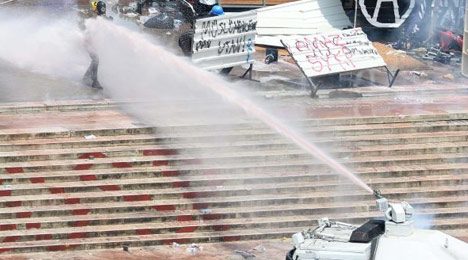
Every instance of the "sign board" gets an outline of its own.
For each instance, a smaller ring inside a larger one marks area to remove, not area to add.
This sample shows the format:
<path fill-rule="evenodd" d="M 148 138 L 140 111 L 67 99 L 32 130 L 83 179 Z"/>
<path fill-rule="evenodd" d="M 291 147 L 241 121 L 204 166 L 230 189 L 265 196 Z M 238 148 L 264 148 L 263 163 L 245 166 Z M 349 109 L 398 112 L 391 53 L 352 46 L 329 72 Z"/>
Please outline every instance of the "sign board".
<path fill-rule="evenodd" d="M 282 39 L 282 43 L 307 77 L 313 77 L 351 71 L 387 66 L 385 62 L 369 40 L 361 28 L 352 29 L 321 34 Z"/>
<path fill-rule="evenodd" d="M 208 70 L 226 68 L 244 64 L 249 64 L 253 63 L 253 55 L 255 51 L 255 41 L 257 21 L 257 16 L 255 11 L 244 12 L 228 14 L 221 16 L 211 17 L 197 20 L 195 26 L 195 30 L 192 54 L 192 62 L 202 68 Z"/>

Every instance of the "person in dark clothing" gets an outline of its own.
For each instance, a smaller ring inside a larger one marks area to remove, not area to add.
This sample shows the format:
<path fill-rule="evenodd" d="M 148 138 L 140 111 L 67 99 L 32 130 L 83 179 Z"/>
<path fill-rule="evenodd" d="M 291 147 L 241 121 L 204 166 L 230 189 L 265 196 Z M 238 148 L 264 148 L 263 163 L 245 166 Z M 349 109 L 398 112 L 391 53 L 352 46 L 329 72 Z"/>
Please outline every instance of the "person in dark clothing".
<path fill-rule="evenodd" d="M 92 51 L 91 48 L 88 48 L 89 55 L 91 59 L 91 63 L 86 72 L 83 78 L 83 82 L 87 85 L 93 88 L 98 89 L 103 89 L 103 88 L 99 82 L 98 78 L 99 58 L 98 58 L 97 54 Z M 92 1 L 91 4 L 94 15 L 106 17 L 106 10 L 107 8 L 105 2 L 101 1 Z"/>

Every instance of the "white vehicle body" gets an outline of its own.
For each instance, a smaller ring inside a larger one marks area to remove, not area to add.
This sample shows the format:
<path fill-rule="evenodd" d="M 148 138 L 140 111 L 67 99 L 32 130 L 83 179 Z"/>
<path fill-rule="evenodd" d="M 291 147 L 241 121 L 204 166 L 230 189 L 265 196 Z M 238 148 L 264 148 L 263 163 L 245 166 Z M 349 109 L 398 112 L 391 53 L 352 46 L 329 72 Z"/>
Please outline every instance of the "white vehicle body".
<path fill-rule="evenodd" d="M 319 226 L 313 230 L 307 230 L 293 235 L 294 249 L 288 253 L 285 260 L 468 260 L 468 244 L 462 241 L 441 232 L 433 230 L 425 230 L 415 229 L 412 219 L 413 209 L 408 203 L 404 202 L 397 204 L 389 203 L 384 197 L 377 200 L 377 207 L 384 212 L 385 220 L 372 220 L 359 227 L 345 223 L 329 221 L 327 218 L 319 220 Z"/>

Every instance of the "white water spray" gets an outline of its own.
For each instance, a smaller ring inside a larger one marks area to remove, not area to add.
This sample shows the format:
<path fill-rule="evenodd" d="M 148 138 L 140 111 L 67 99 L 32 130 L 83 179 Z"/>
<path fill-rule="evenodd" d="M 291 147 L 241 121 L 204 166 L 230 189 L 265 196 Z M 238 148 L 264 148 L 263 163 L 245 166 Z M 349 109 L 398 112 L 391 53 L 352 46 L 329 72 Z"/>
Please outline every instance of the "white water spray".
<path fill-rule="evenodd" d="M 0 12 L 0 59 L 5 61 L 18 67 L 33 72 L 59 78 L 63 78 L 80 81 L 90 62 L 90 58 L 86 51 L 84 44 L 84 33 L 77 25 L 78 20 L 76 14 L 67 12 L 59 14 L 47 12 L 44 10 L 38 10 L 34 11 L 26 9 L 2 8 Z"/>
<path fill-rule="evenodd" d="M 154 44 L 139 34 L 128 30 L 122 27 L 116 26 L 102 19 L 88 21 L 87 26 L 89 30 L 92 45 L 102 61 L 99 76 L 104 86 L 108 86 L 110 93 L 120 94 L 120 99 L 136 91 L 147 92 L 147 98 L 151 100 L 151 88 L 158 90 L 160 96 L 164 96 L 171 92 L 176 93 L 181 91 L 182 95 L 202 93 L 206 94 L 204 90 L 209 89 L 223 98 L 239 106 L 249 114 L 258 118 L 284 136 L 288 138 L 300 147 L 320 160 L 368 192 L 373 193 L 372 189 L 347 169 L 330 157 L 278 119 L 256 105 L 246 97 L 229 88 L 229 84 L 211 73 L 196 68 L 184 59 L 175 56 L 160 46 Z M 116 61 L 126 54 L 134 57 L 127 56 L 127 60 L 123 63 Z M 144 81 L 145 88 L 140 91 L 136 85 Z M 123 53 L 121 53 L 108 46 L 111 44 L 118 47 Z M 114 86 L 127 86 L 126 90 L 116 90 Z M 194 86 L 199 89 L 189 88 L 186 86 Z M 156 67 L 149 65 L 160 63 Z M 143 66 L 144 71 L 137 70 Z M 155 98 L 157 98 L 158 92 L 155 92 Z"/>

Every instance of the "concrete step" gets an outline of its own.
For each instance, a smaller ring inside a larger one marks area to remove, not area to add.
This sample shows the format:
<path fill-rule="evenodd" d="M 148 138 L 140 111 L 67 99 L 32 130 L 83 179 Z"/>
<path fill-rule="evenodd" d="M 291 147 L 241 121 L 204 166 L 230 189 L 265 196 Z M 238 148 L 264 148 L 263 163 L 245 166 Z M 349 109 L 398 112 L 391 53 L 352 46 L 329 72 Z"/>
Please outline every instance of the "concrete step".
<path fill-rule="evenodd" d="M 286 228 L 264 229 L 257 228 L 248 230 L 218 232 L 199 232 L 189 233 L 169 234 L 147 235 L 135 236 L 94 238 L 90 239 L 45 240 L 43 241 L 18 242 L 2 243 L 0 246 L 0 253 L 7 254 L 47 251 L 80 250 L 102 249 L 109 248 L 121 248 L 124 244 L 131 247 L 147 246 L 152 245 L 170 245 L 175 242 L 181 244 L 216 242 L 232 242 L 246 240 L 273 239 L 287 237 L 307 227 L 296 227 L 292 228 Z"/>
<path fill-rule="evenodd" d="M 18 102 L 0 103 L 0 114 L 18 114 L 39 113 L 55 111 L 65 112 L 68 111 L 94 111 L 96 110 L 113 108 L 117 105 L 108 99 L 102 99 L 100 100 L 68 100 L 64 101 L 42 102 Z"/>
<path fill-rule="evenodd" d="M 258 239 L 271 239 L 283 237 L 288 237 L 304 229 L 309 228 L 315 224 L 304 222 L 304 226 L 289 226 L 287 222 L 280 222 L 279 227 L 275 227 L 266 225 L 268 227 L 255 227 L 255 225 L 248 229 L 211 232 L 188 232 L 160 234 L 153 234 L 145 230 L 140 232 L 146 235 L 83 238 L 83 233 L 75 233 L 74 238 L 58 240 L 44 240 L 21 242 L 15 242 L 20 238 L 16 237 L 12 237 L 0 245 L 0 252 L 9 254 L 14 253 L 22 253 L 42 251 L 54 251 L 87 249 L 110 248 L 122 247 L 124 245 L 132 247 L 155 245 L 169 245 L 175 242 L 184 244 L 189 243 L 220 242 L 228 242 Z M 438 224 L 466 225 L 467 221 L 466 218 L 445 220 L 442 222 L 434 221 L 434 226 Z"/>
<path fill-rule="evenodd" d="M 376 124 L 367 124 L 361 125 L 357 124 L 343 125 L 338 125 L 316 126 L 310 124 L 310 120 L 303 120 L 305 121 L 291 122 L 291 126 L 297 129 L 301 132 L 305 132 L 316 137 L 345 136 L 356 135 L 388 134 L 407 133 L 420 133 L 437 132 L 464 131 L 468 131 L 468 120 L 427 121 L 421 122 L 388 123 Z M 264 125 L 245 127 L 240 129 L 233 125 L 230 129 L 228 125 L 224 128 L 216 128 L 208 127 L 202 128 L 196 127 L 192 128 L 186 127 L 157 127 L 158 133 L 176 137 L 182 137 L 187 135 L 200 137 L 208 135 L 211 136 L 218 136 L 223 135 L 227 136 L 242 135 L 265 135 L 275 133 L 275 131 Z"/>
<path fill-rule="evenodd" d="M 361 223 L 370 217 L 378 217 L 382 216 L 382 212 L 377 212 L 375 207 L 369 208 L 374 202 L 372 199 L 367 201 L 351 202 L 339 202 L 308 204 L 299 203 L 294 205 L 273 205 L 249 207 L 239 207 L 217 208 L 206 210 L 199 210 L 191 209 L 172 211 L 149 211 L 86 215 L 78 215 L 55 217 L 22 218 L 3 220 L 0 229 L 0 235 L 4 236 L 11 236 L 11 232 L 7 234 L 1 233 L 7 231 L 15 231 L 35 229 L 44 232 L 51 229 L 74 227 L 89 227 L 99 225 L 116 225 L 138 223 L 158 223 L 195 221 L 200 222 L 215 220 L 235 219 L 240 217 L 245 218 L 270 217 L 299 216 L 305 215 L 311 216 L 317 219 L 323 217 L 332 217 L 335 219 L 352 223 Z M 468 207 L 448 207 L 436 208 L 433 206 L 429 208 L 418 208 L 416 214 L 415 219 L 433 219 L 463 217 L 468 214 Z M 446 200 L 440 199 L 438 200 L 434 199 L 426 203 L 441 204 Z M 420 207 L 422 204 L 414 204 Z"/>
<path fill-rule="evenodd" d="M 34 150 L 6 152 L 0 152 L 0 163 L 34 161 L 57 160 L 66 160 L 96 158 L 123 157 L 130 157 L 156 155 L 175 155 L 179 154 L 188 155 L 206 154 L 215 153 L 219 155 L 247 151 L 259 151 L 263 150 L 272 151 L 296 152 L 301 150 L 296 145 L 287 142 L 270 142 L 251 144 L 202 144 L 198 146 L 178 144 L 174 145 L 145 145 L 117 146 L 93 148 L 55 149 Z M 443 142 L 439 143 L 412 144 L 390 145 L 362 146 L 348 148 L 344 147 L 327 149 L 329 154 L 336 158 L 366 156 L 414 155 L 423 154 L 448 153 L 459 153 L 468 151 L 468 142 Z"/>
<path fill-rule="evenodd" d="M 29 150 L 68 149 L 119 146 L 152 145 L 156 144 L 163 147 L 165 146 L 177 148 L 190 147 L 201 147 L 226 146 L 226 144 L 231 144 L 237 146 L 248 146 L 273 144 L 278 145 L 291 143 L 285 138 L 274 134 L 270 135 L 240 135 L 232 137 L 222 136 L 223 138 L 186 136 L 182 138 L 169 137 L 164 134 L 157 135 L 139 134 L 129 135 L 101 136 L 97 135 L 94 139 L 88 140 L 82 135 L 70 137 L 68 130 L 64 130 L 64 138 L 33 139 L 5 141 L 0 144 L 0 152 L 7 152 Z M 396 134 L 374 135 L 360 135 L 344 137 L 342 136 L 337 136 L 326 138 L 311 137 L 311 141 L 323 147 L 348 147 L 378 145 L 391 145 L 414 144 L 445 142 L 463 142 L 468 140 L 468 132 L 464 131 L 451 131 L 447 132 Z"/>
<path fill-rule="evenodd" d="M 62 198 L 57 196 L 57 201 L 61 200 L 61 205 L 52 205 L 30 206 L 15 205 L 9 208 L 0 208 L 0 219 L 6 219 L 46 217 L 97 214 L 104 214 L 143 211 L 167 211 L 193 209 L 233 207 L 250 207 L 304 203 L 328 203 L 338 201 L 344 202 L 363 201 L 370 201 L 366 208 L 373 207 L 374 199 L 372 195 L 360 190 L 328 191 L 311 191 L 309 186 L 290 185 L 288 189 L 285 184 L 282 189 L 274 188 L 266 184 L 264 188 L 248 189 L 240 187 L 237 191 L 231 188 L 230 191 L 219 189 L 215 192 L 191 192 L 186 189 L 182 196 L 174 196 L 156 197 L 157 193 L 153 190 L 125 191 L 113 191 L 101 192 L 101 198 L 98 193 L 76 194 L 62 194 Z M 426 187 L 396 188 L 385 188 L 381 189 L 384 195 L 390 199 L 399 200 L 414 197 L 414 199 L 408 199 L 418 207 L 429 208 L 439 206 L 448 207 L 462 204 L 466 204 L 468 185 L 450 185 L 448 186 L 437 186 L 430 189 Z M 448 198 L 437 204 L 434 199 L 439 200 L 438 196 Z M 95 201 L 92 203 L 87 203 L 88 198 Z M 115 199 L 110 201 L 105 197 Z M 100 198 L 105 202 L 99 202 Z M 322 208 L 326 211 L 330 209 Z M 415 199 L 419 197 L 424 199 Z"/>
<path fill-rule="evenodd" d="M 154 129 L 153 127 L 143 127 L 139 126 L 129 127 L 128 126 L 121 128 L 99 128 L 93 129 L 73 130 L 63 127 L 51 127 L 29 128 L 23 128 L 19 129 L 15 128 L 5 129 L 0 130 L 0 141 L 22 140 L 37 139 L 67 138 L 70 137 L 83 137 L 91 135 L 104 135 L 108 136 L 112 135 L 139 134 L 146 134 L 153 133 Z"/>
<path fill-rule="evenodd" d="M 171 222 L 169 221 L 157 223 L 138 223 L 114 225 L 109 225 L 82 227 L 73 227 L 56 229 L 44 230 L 33 229 L 20 231 L 8 231 L 0 232 L 0 240 L 4 242 L 22 242 L 40 240 L 64 240 L 77 238 L 112 237 L 121 237 L 139 235 L 166 234 L 171 234 L 209 232 L 214 232 L 256 229 L 294 227 L 311 225 L 314 221 L 314 217 L 303 215 L 304 216 L 281 217 L 282 218 L 274 217 L 243 218 L 216 220 L 206 220 L 202 222 L 196 221 L 177 221 Z"/>
<path fill-rule="evenodd" d="M 211 164 L 215 165 L 238 164 L 253 162 L 261 163 L 262 162 L 280 161 L 297 162 L 306 162 L 320 170 L 328 167 L 313 157 L 313 155 L 300 151 L 247 151 L 238 153 L 226 154 L 204 154 L 199 156 L 183 155 L 173 155 L 149 156 L 126 158 L 119 157 L 115 158 L 105 158 L 66 160 L 35 161 L 8 163 L 0 163 L 0 174 L 45 171 L 82 170 L 114 168 L 122 168 L 158 166 L 171 166 L 192 165 Z M 352 158 L 343 158 L 338 161 L 347 167 L 353 168 L 360 167 L 376 167 L 396 165 L 417 165 L 430 164 L 453 163 L 460 163 L 468 161 L 468 153 L 449 153 L 447 154 L 431 154 L 384 156 L 375 156 Z"/>
<path fill-rule="evenodd" d="M 284 188 L 287 189 L 292 185 L 305 188 L 304 184 L 313 191 L 320 191 L 332 189 L 350 190 L 355 189 L 355 184 L 345 179 L 341 179 L 336 176 L 318 178 L 299 173 L 297 174 L 293 173 L 282 173 L 278 175 L 270 174 L 255 175 L 221 176 L 213 175 L 205 177 L 199 176 L 185 178 L 173 177 L 166 177 L 112 180 L 95 180 L 49 184 L 25 184 L 13 185 L 2 190 L 4 196 L 0 197 L 0 206 L 7 207 L 18 202 L 17 196 L 21 196 L 21 205 L 30 206 L 63 203 L 63 193 L 70 194 L 79 193 L 75 198 L 79 198 L 84 203 L 93 203 L 97 196 L 97 202 L 103 202 L 107 197 L 100 191 L 122 191 L 127 192 L 135 190 L 143 190 L 150 191 L 152 195 L 146 194 L 144 196 L 151 196 L 155 199 L 160 196 L 174 196 L 168 193 L 180 193 L 181 197 L 187 192 L 195 192 L 220 193 L 242 189 L 253 190 L 267 186 L 270 188 L 280 190 Z M 366 182 L 375 189 L 386 188 L 421 187 L 430 187 L 438 185 L 459 185 L 468 184 L 468 174 L 459 174 L 455 175 L 441 175 L 388 178 L 381 178 L 375 177 Z M 118 199 L 123 200 L 126 194 L 114 194 L 107 200 L 114 201 Z M 54 194 L 58 197 L 49 196 Z"/>
<path fill-rule="evenodd" d="M 312 226 L 318 218 L 327 216 L 323 214 L 313 215 L 301 214 L 299 215 L 290 215 L 249 217 L 239 216 L 235 218 L 209 220 L 211 219 L 199 220 L 189 220 L 181 221 L 177 220 L 173 221 L 138 223 L 111 225 L 103 225 L 72 227 L 67 227 L 51 229 L 30 229 L 18 231 L 6 231 L 0 232 L 0 240 L 4 242 L 20 242 L 40 240 L 62 240 L 78 238 L 108 237 L 175 233 L 211 232 L 222 231 L 246 230 L 254 228 L 271 228 L 298 227 L 310 225 Z M 433 212 L 427 212 L 416 216 L 416 221 L 425 222 L 430 221 L 429 226 L 441 230 L 445 229 L 464 228 L 468 227 L 468 221 L 465 214 L 458 217 L 430 219 L 434 217 Z M 381 212 L 366 212 L 357 215 L 352 218 L 353 223 L 361 223 L 370 218 L 383 216 Z M 327 215 L 328 217 L 342 221 L 351 220 L 350 216 L 342 213 L 336 214 Z"/>
<path fill-rule="evenodd" d="M 201 165 L 192 165 L 180 166 L 176 168 L 172 167 L 148 167 L 116 168 L 89 170 L 54 171 L 36 172 L 29 172 L 1 175 L 1 184 L 6 185 L 11 185 L 37 183 L 59 183 L 74 182 L 90 180 L 114 180 L 148 178 L 153 178 L 158 177 L 162 178 L 173 177 L 173 181 L 184 181 L 196 179 L 227 180 L 241 178 L 252 179 L 263 178 L 264 176 L 273 177 L 281 177 L 288 176 L 292 178 L 301 176 L 309 178 L 311 180 L 334 180 L 340 176 L 332 173 L 331 169 L 318 169 L 306 162 L 289 162 L 246 163 L 227 165 L 222 166 L 205 164 Z M 408 165 L 403 165 L 376 167 L 359 167 L 354 170 L 355 174 L 367 182 L 375 178 L 416 177 L 420 176 L 441 175 L 464 174 L 468 173 L 468 163 L 444 163 L 442 164 Z"/>

